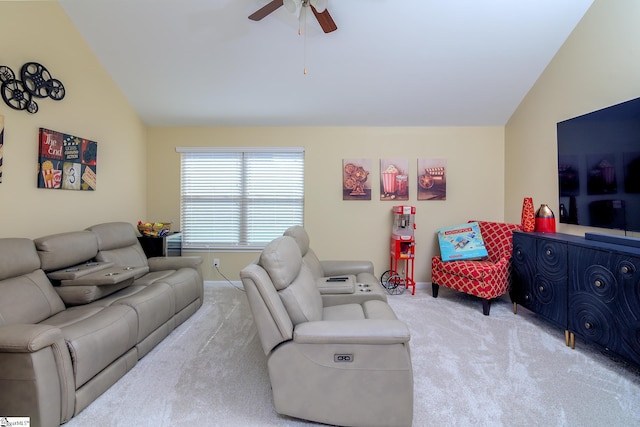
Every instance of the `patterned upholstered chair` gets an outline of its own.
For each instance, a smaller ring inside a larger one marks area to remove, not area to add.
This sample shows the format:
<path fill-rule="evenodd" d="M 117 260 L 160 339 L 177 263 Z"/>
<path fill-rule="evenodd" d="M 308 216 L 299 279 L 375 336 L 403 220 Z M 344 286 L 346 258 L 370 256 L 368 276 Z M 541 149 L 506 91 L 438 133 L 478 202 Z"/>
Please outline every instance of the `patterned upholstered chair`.
<path fill-rule="evenodd" d="M 478 221 L 488 254 L 488 258 L 481 260 L 447 261 L 443 262 L 439 256 L 432 257 L 432 289 L 433 297 L 437 299 L 439 286 L 443 286 L 482 298 L 483 304 L 483 315 L 489 315 L 490 309 L 490 300 L 503 295 L 509 290 L 510 280 L 513 235 L 513 231 L 522 229 L 521 225 L 486 221 Z"/>

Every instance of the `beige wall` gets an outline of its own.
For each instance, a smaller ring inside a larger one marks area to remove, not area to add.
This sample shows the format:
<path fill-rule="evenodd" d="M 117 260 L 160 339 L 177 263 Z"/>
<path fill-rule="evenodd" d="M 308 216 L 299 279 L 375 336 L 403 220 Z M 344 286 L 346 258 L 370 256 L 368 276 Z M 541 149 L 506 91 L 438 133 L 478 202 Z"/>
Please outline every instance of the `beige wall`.
<path fill-rule="evenodd" d="M 391 202 L 380 202 L 378 192 L 379 162 L 380 158 L 405 158 L 409 161 L 411 178 L 411 203 L 417 206 L 417 240 L 416 281 L 428 281 L 430 274 L 430 257 L 437 252 L 435 229 L 472 218 L 503 219 L 504 136 L 502 127 L 470 128 L 162 128 L 146 129 L 56 2 L 42 2 L 0 2 L 0 49 L 3 63 L 17 72 L 26 61 L 43 63 L 66 87 L 66 98 L 59 102 L 47 99 L 39 100 L 40 111 L 34 115 L 0 104 L 0 114 L 5 117 L 5 136 L 3 181 L 0 185 L 0 237 L 37 237 L 47 234 L 80 229 L 98 222 L 121 220 L 133 223 L 139 219 L 169 220 L 179 225 L 179 156 L 175 151 L 176 146 L 210 145 L 215 146 L 304 146 L 306 150 L 306 189 L 305 224 L 310 232 L 314 249 L 322 258 L 373 259 L 378 275 L 388 268 L 388 242 L 391 226 Z M 39 126 L 88 138 L 99 142 L 97 192 L 54 191 L 36 188 L 37 140 Z M 447 201 L 417 202 L 415 198 L 417 158 L 447 158 Z M 370 158 L 372 162 L 373 197 L 372 201 L 343 201 L 341 191 L 342 158 Z M 232 279 L 237 279 L 238 270 L 255 258 L 256 253 L 205 254 L 207 266 L 205 273 L 209 280 L 221 280 L 210 266 L 214 256 L 221 259 L 222 271 Z"/>
<path fill-rule="evenodd" d="M 372 128 L 328 127 L 306 128 L 251 127 L 241 128 L 170 128 L 156 127 L 149 130 L 148 209 L 150 220 L 170 220 L 179 225 L 180 157 L 175 148 L 179 146 L 305 146 L 305 225 L 310 235 L 312 247 L 321 259 L 368 259 L 374 261 L 376 276 L 388 269 L 389 240 L 392 222 L 391 209 L 396 203 L 379 200 L 379 161 L 383 158 L 408 159 L 410 173 L 410 200 L 406 203 L 417 207 L 415 279 L 419 282 L 430 281 L 430 258 L 439 252 L 435 236 L 437 228 L 474 219 L 503 220 L 504 160 L 504 131 L 502 127 L 410 128 L 376 127 Z M 418 158 L 443 158 L 447 160 L 447 201 L 416 201 L 416 174 Z M 373 193 L 371 201 L 342 201 L 342 162 L 344 158 L 366 158 L 372 161 L 371 176 Z M 238 280 L 238 271 L 256 257 L 258 253 L 213 253 L 205 253 L 205 275 L 210 280 L 223 280 L 212 268 L 213 257 L 221 259 L 221 271 L 232 280 Z"/>
<path fill-rule="evenodd" d="M 24 62 L 39 61 L 64 83 L 68 93 L 63 101 L 39 100 L 40 110 L 35 116 L 0 104 L 0 114 L 5 116 L 4 176 L 0 188 L 0 236 L 33 236 L 78 229 L 97 222 L 120 220 L 134 222 L 143 218 L 179 222 L 179 158 L 175 146 L 304 146 L 306 150 L 306 223 L 314 248 L 321 258 L 357 258 L 374 260 L 377 275 L 388 268 L 387 244 L 391 225 L 391 202 L 380 202 L 378 190 L 379 158 L 405 158 L 409 160 L 412 187 L 410 203 L 418 206 L 416 280 L 430 281 L 430 257 L 437 252 L 435 229 L 472 218 L 519 221 L 522 197 L 531 196 L 536 204 L 549 203 L 557 213 L 556 143 L 555 124 L 559 121 L 640 96 L 640 27 L 640 2 L 633 0 L 597 0 L 505 127 L 433 128 L 145 128 L 120 92 L 55 2 L 0 2 L 0 49 L 3 63 L 18 72 Z M 38 190 L 35 185 L 38 127 L 45 127 L 99 141 L 98 190 L 93 192 Z M 447 158 L 447 201 L 415 201 L 416 158 Z M 343 201 L 341 195 L 341 174 L 342 158 L 361 157 L 372 159 L 373 199 L 369 201 Z M 209 266 L 214 256 L 221 259 L 223 273 L 236 280 L 238 270 L 255 257 L 255 253 L 206 253 L 207 279 L 221 280 Z M 580 234 L 585 230 L 561 225 L 558 230 Z"/>
<path fill-rule="evenodd" d="M 64 100 L 38 99 L 39 111 L 35 114 L 14 110 L 0 100 L 0 115 L 4 116 L 5 127 L 3 181 L 0 185 L 0 237 L 37 237 L 47 234 L 81 229 L 94 223 L 117 220 L 133 222 L 146 215 L 146 129 L 109 76 L 72 25 L 57 2 L 2 2 L 0 4 L 0 65 L 9 66 L 18 76 L 23 63 L 34 61 L 44 65 L 54 77 L 62 82 L 67 92 Z M 37 189 L 36 182 L 38 131 L 40 127 L 47 128 L 98 141 L 97 192 Z"/>
<path fill-rule="evenodd" d="M 548 203 L 557 216 L 558 212 L 557 154 L 556 123 L 580 115 L 640 96 L 640 2 L 636 0 L 596 0 L 583 19 L 525 98 L 506 126 L 506 163 L 505 220 L 517 221 L 520 217 L 523 196 L 533 197 L 535 204 Z M 573 234 L 582 234 L 586 231 L 598 231 L 614 234 L 623 233 L 610 230 L 601 230 L 562 224 L 557 230 Z"/>

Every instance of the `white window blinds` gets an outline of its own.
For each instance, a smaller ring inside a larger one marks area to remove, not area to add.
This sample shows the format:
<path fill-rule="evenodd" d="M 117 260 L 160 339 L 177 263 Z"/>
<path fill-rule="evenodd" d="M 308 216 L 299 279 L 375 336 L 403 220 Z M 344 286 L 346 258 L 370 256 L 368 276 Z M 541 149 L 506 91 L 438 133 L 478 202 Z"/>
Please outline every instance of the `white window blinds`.
<path fill-rule="evenodd" d="M 205 148 L 177 148 L 181 155 L 181 227 L 184 249 L 260 249 L 274 238 L 281 236 L 284 230 L 292 225 L 303 225 L 304 195 L 304 152 L 302 148 L 247 148 L 227 149 Z"/>

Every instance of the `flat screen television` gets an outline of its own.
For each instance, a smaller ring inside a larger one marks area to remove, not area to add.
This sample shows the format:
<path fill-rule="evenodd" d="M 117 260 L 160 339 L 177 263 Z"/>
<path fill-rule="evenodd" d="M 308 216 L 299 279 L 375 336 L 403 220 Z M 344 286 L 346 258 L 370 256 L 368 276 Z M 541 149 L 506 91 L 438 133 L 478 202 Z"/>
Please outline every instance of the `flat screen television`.
<path fill-rule="evenodd" d="M 557 123 L 559 202 L 559 221 L 563 223 L 640 232 L 640 98 L 638 98 Z"/>

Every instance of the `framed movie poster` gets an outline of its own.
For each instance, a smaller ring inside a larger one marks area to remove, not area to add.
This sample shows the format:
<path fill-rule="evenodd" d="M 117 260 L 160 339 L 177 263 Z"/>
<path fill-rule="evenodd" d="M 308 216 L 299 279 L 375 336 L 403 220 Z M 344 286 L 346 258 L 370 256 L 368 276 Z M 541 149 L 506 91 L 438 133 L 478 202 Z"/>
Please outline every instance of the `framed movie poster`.
<path fill-rule="evenodd" d="M 38 188 L 75 190 L 96 191 L 97 149 L 97 143 L 83 138 L 51 130 L 40 128 L 39 133 L 39 145 L 38 176 L 37 180 Z"/>
<path fill-rule="evenodd" d="M 343 159 L 343 169 L 342 173 L 343 177 L 343 200 L 371 200 L 371 183 L 369 177 L 371 167 L 371 163 L 370 159 Z"/>
<path fill-rule="evenodd" d="M 418 171 L 418 200 L 446 200 L 446 159 L 418 159 L 417 169 Z"/>
<path fill-rule="evenodd" d="M 408 159 L 380 159 L 380 201 L 404 201 L 409 200 Z"/>

